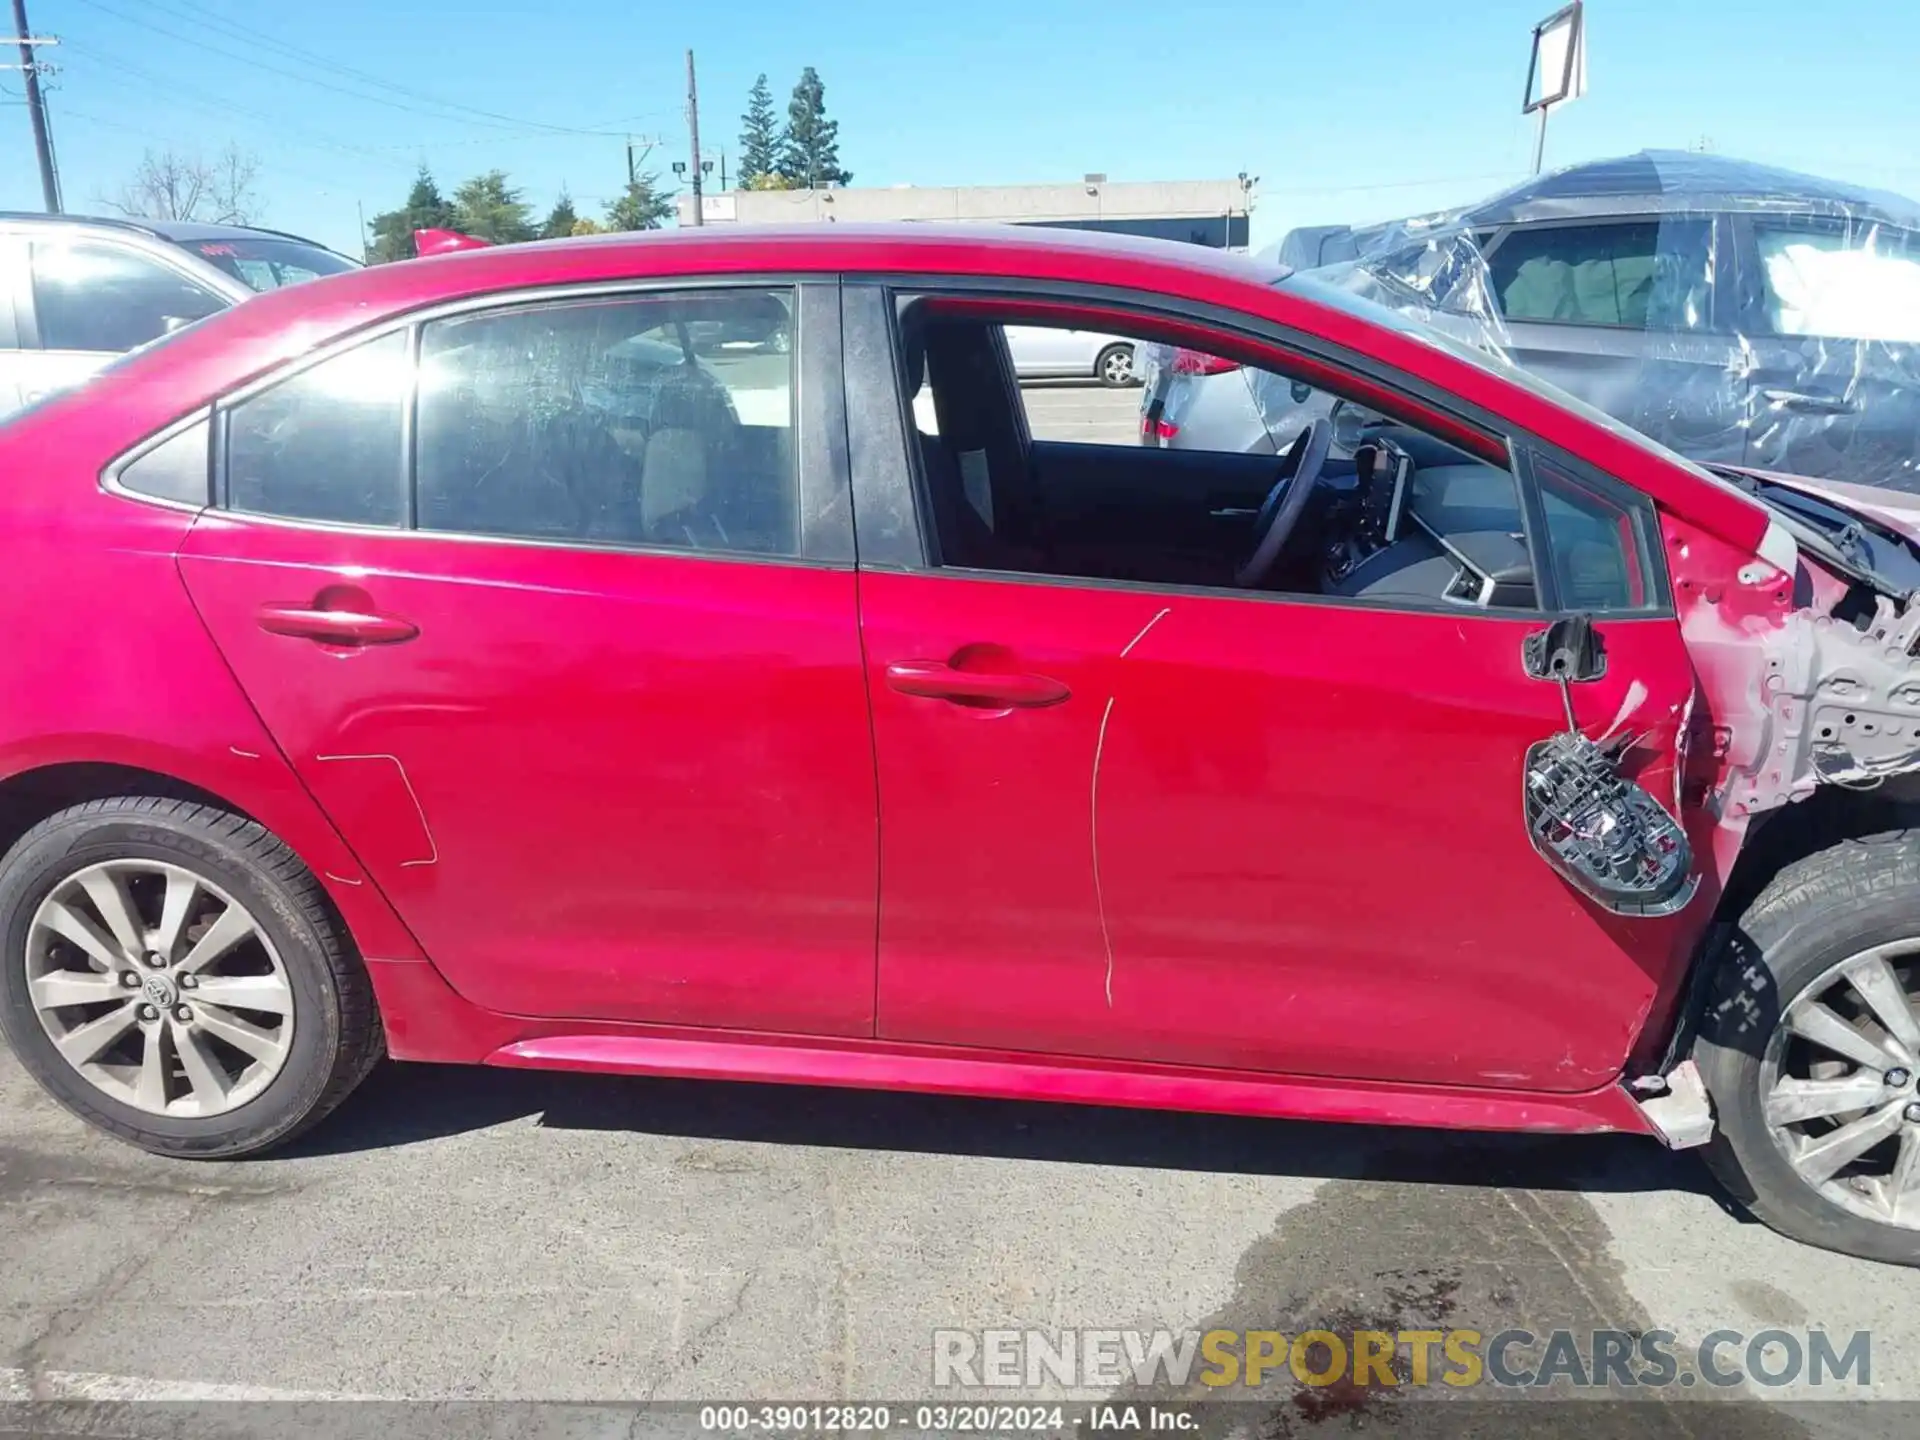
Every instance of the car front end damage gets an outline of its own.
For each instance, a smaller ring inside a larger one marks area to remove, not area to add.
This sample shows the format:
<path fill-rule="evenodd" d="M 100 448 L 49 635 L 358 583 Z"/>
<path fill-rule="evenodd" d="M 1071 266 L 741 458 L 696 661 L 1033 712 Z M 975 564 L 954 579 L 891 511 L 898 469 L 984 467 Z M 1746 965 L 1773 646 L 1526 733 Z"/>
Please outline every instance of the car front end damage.
<path fill-rule="evenodd" d="M 1581 863 L 1577 845 L 1554 849 L 1532 832 L 1536 850 L 1588 897 L 1619 916 L 1676 914 L 1701 889 L 1724 902 L 1741 859 L 1760 830 L 1814 823 L 1802 807 L 1824 789 L 1899 796 L 1903 777 L 1920 774 L 1920 604 L 1908 590 L 1843 554 L 1784 512 L 1770 524 L 1756 554 L 1698 528 L 1663 515 L 1663 535 L 1677 618 L 1697 682 L 1692 712 L 1679 718 L 1682 750 L 1659 810 L 1685 825 L 1678 844 L 1690 875 L 1684 887 L 1672 875 L 1677 826 L 1652 825 L 1625 777 L 1631 738 L 1584 739 L 1575 728 L 1535 747 L 1529 758 L 1529 827 L 1536 833 L 1539 810 L 1531 790 L 1543 779 L 1569 789 L 1568 742 L 1584 741 L 1584 769 L 1571 786 L 1588 802 L 1589 855 L 1607 855 L 1613 869 Z M 1715 1135 L 1714 1107 L 1688 1047 L 1710 988 L 1713 959 L 1737 916 L 1717 914 L 1704 929 L 1686 995 L 1676 996 L 1664 1055 L 1625 1083 L 1652 1129 L 1671 1149 L 1704 1145 Z M 1883 542 L 1907 547 L 1920 540 L 1920 526 L 1848 496 Z M 1835 501 L 1832 491 L 1770 475 L 1769 483 Z M 1631 732 L 1638 717 L 1628 713 L 1608 729 Z M 1621 762 L 1601 773 L 1592 768 L 1602 758 Z"/>

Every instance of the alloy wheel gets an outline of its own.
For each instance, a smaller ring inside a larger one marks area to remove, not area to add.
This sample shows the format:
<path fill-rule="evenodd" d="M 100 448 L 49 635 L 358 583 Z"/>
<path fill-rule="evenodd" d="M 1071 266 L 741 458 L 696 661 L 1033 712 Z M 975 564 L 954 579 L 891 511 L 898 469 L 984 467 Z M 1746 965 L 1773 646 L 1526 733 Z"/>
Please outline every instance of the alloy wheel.
<path fill-rule="evenodd" d="M 1920 1004 L 1920 938 L 1865 950 L 1827 969 L 1787 1005 L 1763 1056 L 1759 1080 L 1767 1127 L 1773 1142 L 1801 1179 L 1824 1199 L 1866 1220 L 1920 1231 Z"/>
<path fill-rule="evenodd" d="M 1133 359 L 1131 351 L 1123 349 L 1115 349 L 1106 353 L 1101 362 L 1101 379 L 1106 385 L 1120 387 L 1130 384 L 1133 377 Z"/>
<path fill-rule="evenodd" d="M 28 928 L 25 961 L 28 995 L 37 1019 L 57 1053 L 87 1082 L 110 1098 L 152 1115 L 202 1119 L 234 1110 L 260 1094 L 284 1068 L 294 1035 L 294 994 L 284 963 L 251 911 L 208 879 L 173 863 L 119 858 L 90 865 L 59 881 L 36 909 Z"/>

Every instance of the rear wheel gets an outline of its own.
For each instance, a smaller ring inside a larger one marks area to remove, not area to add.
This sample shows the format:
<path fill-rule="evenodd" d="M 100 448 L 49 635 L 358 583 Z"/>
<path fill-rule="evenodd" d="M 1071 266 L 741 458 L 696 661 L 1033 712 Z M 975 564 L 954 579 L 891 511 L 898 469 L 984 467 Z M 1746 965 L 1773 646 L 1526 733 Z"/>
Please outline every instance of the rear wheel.
<path fill-rule="evenodd" d="M 1806 1243 L 1873 1259 L 1920 1265 L 1920 831 L 1839 843 L 1783 869 L 1748 909 L 1725 953 L 1697 1048 L 1698 1063 L 1715 1105 L 1718 1130 L 1706 1156 L 1718 1177 L 1760 1220 Z"/>
<path fill-rule="evenodd" d="M 80 805 L 49 818 L 21 839 L 0 863 L 0 1024 L 22 1063 L 58 1101 L 90 1123 L 146 1149 L 177 1156 L 233 1157 L 279 1144 L 322 1117 L 358 1083 L 383 1051 L 370 984 L 313 876 L 284 845 L 253 821 L 189 801 L 127 796 Z"/>
<path fill-rule="evenodd" d="M 1095 372 L 1102 384 L 1110 388 L 1125 388 L 1135 383 L 1133 346 L 1124 344 L 1109 345 L 1100 352 L 1096 360 Z"/>

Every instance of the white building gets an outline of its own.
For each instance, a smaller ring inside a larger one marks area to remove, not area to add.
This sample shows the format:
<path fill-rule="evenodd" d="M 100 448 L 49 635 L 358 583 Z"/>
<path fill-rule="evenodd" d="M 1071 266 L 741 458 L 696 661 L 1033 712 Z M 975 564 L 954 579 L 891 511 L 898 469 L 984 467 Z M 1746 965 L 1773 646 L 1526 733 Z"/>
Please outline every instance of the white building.
<path fill-rule="evenodd" d="M 770 225 L 808 222 L 965 221 L 1043 225 L 1151 236 L 1231 249 L 1246 249 L 1254 181 L 1245 175 L 1231 179 L 1154 182 L 1111 182 L 1096 174 L 1069 184 L 956 187 L 854 187 L 780 191 L 729 191 L 703 196 L 703 221 L 710 225 Z M 678 221 L 683 227 L 694 223 L 692 195 L 678 196 Z"/>

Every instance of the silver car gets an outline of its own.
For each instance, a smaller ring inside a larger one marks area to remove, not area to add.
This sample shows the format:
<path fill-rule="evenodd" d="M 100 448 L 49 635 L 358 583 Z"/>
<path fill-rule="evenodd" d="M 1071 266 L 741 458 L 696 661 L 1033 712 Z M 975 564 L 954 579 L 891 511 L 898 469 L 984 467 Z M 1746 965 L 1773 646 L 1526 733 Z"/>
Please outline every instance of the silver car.
<path fill-rule="evenodd" d="M 1079 378 L 1095 380 L 1111 388 L 1123 388 L 1135 383 L 1135 342 L 1122 336 L 1067 329 L 1010 325 L 1003 328 L 1018 380 Z"/>
<path fill-rule="evenodd" d="M 108 220 L 0 212 L 0 418 L 49 394 L 78 385 L 118 356 L 264 290 L 354 268 L 359 263 L 299 237 L 254 228 L 181 222 Z"/>

